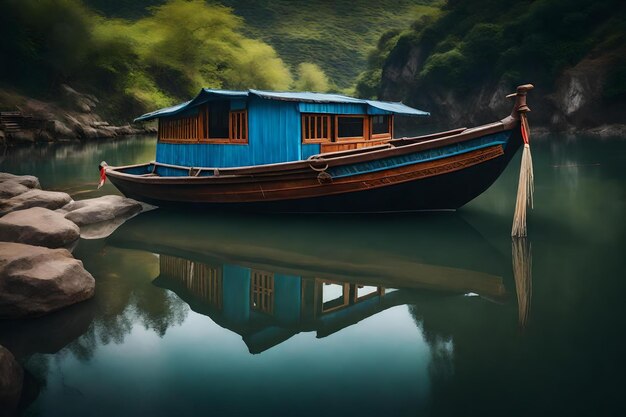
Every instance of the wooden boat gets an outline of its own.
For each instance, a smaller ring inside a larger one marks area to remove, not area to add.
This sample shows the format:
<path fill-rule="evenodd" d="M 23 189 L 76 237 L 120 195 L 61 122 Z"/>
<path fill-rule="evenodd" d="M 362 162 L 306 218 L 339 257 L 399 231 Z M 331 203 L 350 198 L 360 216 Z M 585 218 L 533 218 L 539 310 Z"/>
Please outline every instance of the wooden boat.
<path fill-rule="evenodd" d="M 499 121 L 472 128 L 463 128 L 412 138 L 393 138 L 393 116 L 397 114 L 423 116 L 428 113 L 397 103 L 363 100 L 338 95 L 311 93 L 278 93 L 253 90 L 241 91 L 203 90 L 191 101 L 141 116 L 138 121 L 159 119 L 156 161 L 138 165 L 111 167 L 103 163 L 107 178 L 126 196 L 161 206 L 173 205 L 180 209 L 193 207 L 288 212 L 373 212 L 456 209 L 483 193 L 499 176 L 523 142 L 520 130 L 521 120 L 527 110 L 526 95 L 533 85 L 518 86 L 511 115 Z"/>

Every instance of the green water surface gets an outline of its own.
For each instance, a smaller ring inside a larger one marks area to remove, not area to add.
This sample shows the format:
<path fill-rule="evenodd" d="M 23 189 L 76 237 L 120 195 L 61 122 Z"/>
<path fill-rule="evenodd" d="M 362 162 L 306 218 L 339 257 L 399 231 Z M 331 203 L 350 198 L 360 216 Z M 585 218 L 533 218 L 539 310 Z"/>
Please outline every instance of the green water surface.
<path fill-rule="evenodd" d="M 197 212 L 155 211 L 131 219 L 105 240 L 81 240 L 74 252 L 96 279 L 96 295 L 92 300 L 37 320 L 0 323 L 0 343 L 11 350 L 27 371 L 22 413 L 29 416 L 313 416 L 528 415 L 569 416 L 623 415 L 626 224 L 626 138 L 606 139 L 554 135 L 535 139 L 532 145 L 536 180 L 535 209 L 530 213 L 528 241 L 513 243 L 509 236 L 519 169 L 519 153 L 502 176 L 485 194 L 455 213 L 354 216 L 233 215 Z M 100 160 L 117 165 L 153 160 L 155 139 L 141 137 L 118 141 L 30 148 L 7 152 L 0 165 L 0 171 L 38 175 L 44 188 L 66 191 L 78 199 L 118 192 L 109 184 L 95 192 Z M 526 256 L 512 256 L 512 249 L 528 248 Z"/>

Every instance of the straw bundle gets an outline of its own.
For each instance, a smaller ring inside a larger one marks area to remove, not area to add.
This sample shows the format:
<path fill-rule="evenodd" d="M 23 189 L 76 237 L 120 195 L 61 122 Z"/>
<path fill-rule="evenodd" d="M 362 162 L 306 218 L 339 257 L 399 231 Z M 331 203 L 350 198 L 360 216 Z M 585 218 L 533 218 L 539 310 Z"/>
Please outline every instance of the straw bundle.
<path fill-rule="evenodd" d="M 522 135 L 524 142 L 519 179 L 517 196 L 511 236 L 516 237 L 522 237 L 527 236 L 527 227 L 526 223 L 527 211 L 527 207 L 533 208 L 534 179 L 532 159 L 529 143 L 529 132 L 528 123 L 525 114 L 521 113 L 521 123 Z"/>

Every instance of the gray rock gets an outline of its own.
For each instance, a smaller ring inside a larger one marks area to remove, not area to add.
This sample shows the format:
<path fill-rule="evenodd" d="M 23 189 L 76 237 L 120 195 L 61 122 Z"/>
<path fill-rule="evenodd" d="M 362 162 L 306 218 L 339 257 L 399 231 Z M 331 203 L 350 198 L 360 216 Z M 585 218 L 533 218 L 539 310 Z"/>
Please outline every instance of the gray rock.
<path fill-rule="evenodd" d="M 144 132 L 142 133 L 151 133 L 149 134 L 157 133 L 158 131 L 158 126 L 154 124 L 147 124 L 141 129 L 137 129 Z"/>
<path fill-rule="evenodd" d="M 63 214 L 39 207 L 34 207 L 24 210 L 15 211 L 6 215 L 0 219 L 0 241 L 15 242 L 39 246 L 43 246 L 53 248 L 63 247 L 68 245 L 78 239 L 80 235 L 80 230 L 78 226 L 64 217 Z"/>
<path fill-rule="evenodd" d="M 86 126 L 80 126 L 79 130 L 80 132 L 81 137 L 87 139 L 94 139 L 99 137 L 99 135 L 98 130 L 92 127 Z"/>
<path fill-rule="evenodd" d="M 0 199 L 9 199 L 13 197 L 28 191 L 29 188 L 21 184 L 16 181 L 5 181 L 0 183 Z"/>
<path fill-rule="evenodd" d="M 96 106 L 97 99 L 93 96 L 86 94 L 82 94 L 78 92 L 66 84 L 61 84 L 61 91 L 67 99 L 69 99 L 76 108 L 83 112 L 88 113 L 92 111 Z"/>
<path fill-rule="evenodd" d="M 111 220 L 85 225 L 80 228 L 80 237 L 83 239 L 101 239 L 105 238 L 109 236 L 119 227 L 126 222 L 129 218 L 122 217 L 118 217 Z"/>
<path fill-rule="evenodd" d="M 19 318 L 40 316 L 88 299 L 94 296 L 95 280 L 84 268 L 81 261 L 74 259 L 66 249 L 52 249 L 15 243 L 0 243 L 0 318 Z"/>
<path fill-rule="evenodd" d="M 21 130 L 19 131 L 10 133 L 9 135 L 10 139 L 14 142 L 26 143 L 30 144 L 35 142 L 35 132 L 31 130 Z"/>
<path fill-rule="evenodd" d="M 113 138 L 117 136 L 116 130 L 109 126 L 102 126 L 96 128 L 97 133 L 99 138 Z"/>
<path fill-rule="evenodd" d="M 142 211 L 142 204 L 134 200 L 115 195 L 108 195 L 102 197 L 91 199 L 75 201 L 62 208 L 59 212 L 65 212 L 65 218 L 81 226 L 108 221 L 118 218 L 128 218 Z"/>
<path fill-rule="evenodd" d="M 53 120 L 48 123 L 47 127 L 47 131 L 52 135 L 57 138 L 66 139 L 75 139 L 77 136 L 75 131 L 71 129 L 64 123 L 58 120 Z"/>
<path fill-rule="evenodd" d="M 50 133 L 45 130 L 41 130 L 36 133 L 36 140 L 39 142 L 52 142 L 55 140 L 54 139 Z"/>
<path fill-rule="evenodd" d="M 28 175 L 20 176 L 8 173 L 0 173 L 0 183 L 8 181 L 12 181 L 25 186 L 29 188 L 35 188 L 40 189 L 41 187 L 39 181 L 37 177 Z"/>
<path fill-rule="evenodd" d="M 611 124 L 609 125 L 602 125 L 588 130 L 584 133 L 601 137 L 622 137 L 626 136 L 626 124 Z"/>
<path fill-rule="evenodd" d="M 0 202 L 0 216 L 13 211 L 22 210 L 33 207 L 42 207 L 54 210 L 63 207 L 73 200 L 71 198 L 67 193 L 59 192 L 45 191 L 37 189 L 32 189 L 24 193 L 13 197 L 7 200 Z"/>
<path fill-rule="evenodd" d="M 5 347 L 0 346 L 0 415 L 9 415 L 16 410 L 19 402 L 22 390 L 24 377 L 23 369 L 17 362 L 12 354 Z"/>
<path fill-rule="evenodd" d="M 140 130 L 136 129 L 129 125 L 125 125 L 123 126 L 118 126 L 114 127 L 114 130 L 118 136 L 131 135 L 137 134 Z"/>

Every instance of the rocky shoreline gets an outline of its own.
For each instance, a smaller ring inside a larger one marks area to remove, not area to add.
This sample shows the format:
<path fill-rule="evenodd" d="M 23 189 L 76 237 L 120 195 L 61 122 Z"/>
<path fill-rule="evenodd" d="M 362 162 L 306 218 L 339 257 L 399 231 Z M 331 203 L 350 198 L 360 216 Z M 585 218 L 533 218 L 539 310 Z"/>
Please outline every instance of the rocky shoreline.
<path fill-rule="evenodd" d="M 110 139 L 132 135 L 156 133 L 156 127 L 152 125 L 129 125 L 115 126 L 104 120 L 96 111 L 99 101 L 95 96 L 78 92 L 68 85 L 62 85 L 58 101 L 48 102 L 25 97 L 0 91 L 0 103 L 2 107 L 9 110 L 0 112 L 0 146 L 19 146 L 40 143 Z"/>
<path fill-rule="evenodd" d="M 126 220 L 152 207 L 124 197 L 113 195 L 79 201 L 75 201 L 66 193 L 41 190 L 38 178 L 31 176 L 20 176 L 0 172 L 0 248 L 0 320 L 19 320 L 43 316 L 92 298 L 95 292 L 95 279 L 84 267 L 82 262 L 72 256 L 72 251 L 79 239 L 99 239 L 109 235 Z M 10 352 L 0 345 L 0 415 L 12 415 L 20 403 L 25 372 Z"/>
<path fill-rule="evenodd" d="M 89 273 L 83 269 L 82 263 L 71 256 L 71 251 L 80 237 L 87 238 L 102 238 L 109 235 L 126 220 L 151 207 L 124 197 L 113 195 L 79 201 L 75 201 L 66 193 L 41 190 L 37 177 L 29 176 L 18 176 L 0 172 L 0 257 L 0 319 L 34 317 L 49 313 L 93 296 L 95 282 Z"/>

